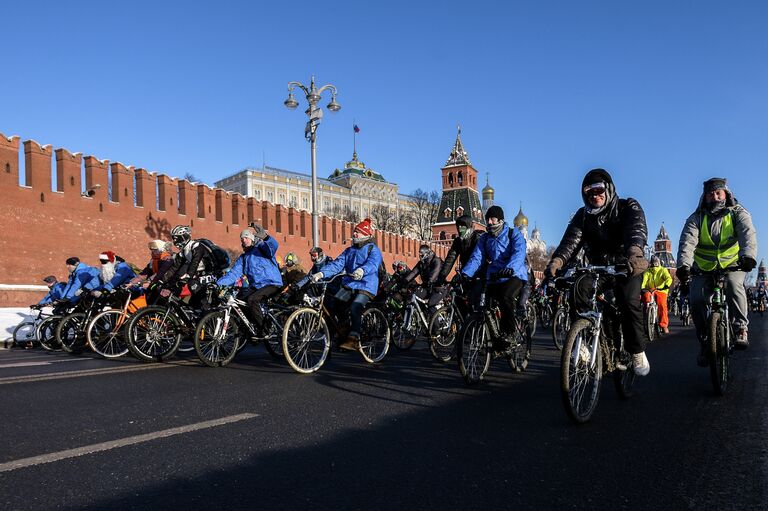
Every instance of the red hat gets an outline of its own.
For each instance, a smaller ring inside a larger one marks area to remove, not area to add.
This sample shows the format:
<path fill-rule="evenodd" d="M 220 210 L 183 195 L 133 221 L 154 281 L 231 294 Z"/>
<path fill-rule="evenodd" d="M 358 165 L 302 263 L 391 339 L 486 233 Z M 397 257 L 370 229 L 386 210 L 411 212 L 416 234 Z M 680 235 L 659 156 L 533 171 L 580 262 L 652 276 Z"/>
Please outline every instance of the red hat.
<path fill-rule="evenodd" d="M 100 261 L 102 261 L 106 260 L 111 263 L 115 263 L 115 253 L 111 251 L 105 251 L 101 253 L 100 252 L 99 257 Z"/>
<path fill-rule="evenodd" d="M 358 232 L 364 236 L 372 236 L 373 232 L 371 225 L 371 218 L 366 218 L 355 226 L 354 230 Z"/>

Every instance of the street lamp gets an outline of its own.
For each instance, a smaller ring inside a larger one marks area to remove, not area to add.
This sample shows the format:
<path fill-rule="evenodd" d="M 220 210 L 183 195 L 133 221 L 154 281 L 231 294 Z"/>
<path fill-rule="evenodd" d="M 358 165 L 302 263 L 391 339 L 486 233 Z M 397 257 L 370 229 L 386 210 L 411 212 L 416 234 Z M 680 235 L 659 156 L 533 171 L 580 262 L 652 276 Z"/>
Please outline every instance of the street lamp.
<path fill-rule="evenodd" d="M 323 116 L 322 108 L 317 105 L 321 98 L 322 93 L 326 90 L 330 90 L 332 95 L 331 101 L 326 107 L 332 112 L 337 112 L 342 108 L 336 100 L 337 90 L 335 86 L 330 84 L 316 88 L 313 75 L 309 89 L 299 82 L 288 82 L 288 97 L 283 104 L 290 109 L 295 109 L 299 104 L 293 94 L 294 87 L 300 88 L 305 94 L 309 107 L 305 112 L 309 118 L 305 128 L 305 137 L 311 144 L 311 206 L 313 246 L 319 246 L 319 236 L 317 202 L 316 150 L 316 132 Z"/>

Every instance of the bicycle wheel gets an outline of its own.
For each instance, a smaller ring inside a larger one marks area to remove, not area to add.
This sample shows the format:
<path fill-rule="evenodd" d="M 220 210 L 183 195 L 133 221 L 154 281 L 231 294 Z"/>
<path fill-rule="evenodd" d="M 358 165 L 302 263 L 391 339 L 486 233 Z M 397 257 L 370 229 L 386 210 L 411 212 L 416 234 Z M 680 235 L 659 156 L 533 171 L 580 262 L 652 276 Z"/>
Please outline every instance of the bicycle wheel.
<path fill-rule="evenodd" d="M 150 306 L 142 309 L 132 316 L 127 326 L 127 338 L 129 351 L 138 359 L 145 362 L 158 362 L 172 358 L 178 349 L 181 340 L 180 321 L 175 314 L 165 307 L 159 306 Z"/>
<path fill-rule="evenodd" d="M 636 379 L 636 375 L 633 369 L 632 358 L 630 354 L 625 351 L 621 351 L 617 354 L 618 362 L 627 369 L 623 370 L 616 368 L 613 373 L 614 385 L 619 396 L 623 399 L 629 399 L 634 393 L 633 387 Z"/>
<path fill-rule="evenodd" d="M 656 312 L 655 307 L 651 307 L 646 308 L 645 321 L 645 330 L 648 337 L 649 342 L 653 342 L 656 337 Z"/>
<path fill-rule="evenodd" d="M 37 324 L 33 321 L 24 321 L 15 327 L 12 333 L 12 337 L 15 344 L 20 345 L 26 345 L 27 342 L 37 343 Z"/>
<path fill-rule="evenodd" d="M 712 311 L 709 322 L 709 362 L 711 380 L 714 391 L 716 395 L 723 395 L 727 389 L 729 377 L 729 356 L 727 342 L 727 327 L 721 319 L 721 313 Z"/>
<path fill-rule="evenodd" d="M 408 304 L 403 310 L 402 315 L 398 315 L 401 321 L 399 328 L 394 328 L 395 334 L 392 340 L 394 346 L 400 350 L 408 350 L 414 345 L 417 337 L 421 330 L 419 320 L 417 316 L 417 312 L 414 305 Z M 405 318 L 408 318 L 407 325 Z"/>
<path fill-rule="evenodd" d="M 56 329 L 60 320 L 62 319 L 62 316 L 56 315 L 44 319 L 37 327 L 37 334 L 36 336 L 43 348 L 48 351 L 56 350 L 61 348 L 61 346 L 56 339 Z"/>
<path fill-rule="evenodd" d="M 592 360 L 592 352 L 596 341 L 593 323 L 586 319 L 578 319 L 568 332 L 565 345 L 561 355 L 561 397 L 567 415 L 574 421 L 578 423 L 587 422 L 595 411 L 599 397 L 602 374 L 602 360 L 601 351 L 598 346 L 595 352 L 595 360 Z"/>
<path fill-rule="evenodd" d="M 529 302 L 526 307 L 526 320 L 527 318 L 526 330 L 529 336 L 533 337 L 535 334 L 537 326 L 537 318 L 538 314 L 536 306 Z"/>
<path fill-rule="evenodd" d="M 84 349 L 86 344 L 85 331 L 85 313 L 73 313 L 66 316 L 58 323 L 55 336 L 57 341 L 61 346 L 63 350 L 71 354 L 80 354 Z"/>
<path fill-rule="evenodd" d="M 109 309 L 98 314 L 90 321 L 86 329 L 86 338 L 89 345 L 93 351 L 106 358 L 117 358 L 123 356 L 129 352 L 125 335 L 126 315 L 121 310 L 115 309 Z"/>
<path fill-rule="evenodd" d="M 329 331 L 325 321 L 320 312 L 310 308 L 300 308 L 291 313 L 285 323 L 282 336 L 282 350 L 289 365 L 297 372 L 307 374 L 314 372 L 321 368 L 328 356 L 331 344 Z"/>
<path fill-rule="evenodd" d="M 288 317 L 295 309 L 291 308 L 277 311 L 272 314 L 274 321 L 270 318 L 264 318 L 268 322 L 267 335 L 264 341 L 264 345 L 268 353 L 274 358 L 279 359 L 283 359 L 284 355 L 282 343 L 282 338 L 284 327 Z"/>
<path fill-rule="evenodd" d="M 227 365 L 234 357 L 238 350 L 238 346 L 247 342 L 242 338 L 246 330 L 242 329 L 234 314 L 227 316 L 227 311 L 222 310 L 208 313 L 200 320 L 196 328 L 194 340 L 194 347 L 199 359 L 205 364 L 211 367 L 219 367 Z"/>
<path fill-rule="evenodd" d="M 461 328 L 461 320 L 459 312 L 452 308 L 442 308 L 433 315 L 430 321 L 429 327 L 430 351 L 434 358 L 442 362 L 448 362 L 456 355 L 456 337 Z"/>
<path fill-rule="evenodd" d="M 570 328 L 570 318 L 567 310 L 563 307 L 558 307 L 554 315 L 552 322 L 552 336 L 554 345 L 558 350 L 562 350 L 567 334 Z"/>
<path fill-rule="evenodd" d="M 516 325 L 513 338 L 516 345 L 512 349 L 510 355 L 506 358 L 511 369 L 517 372 L 525 371 L 528 365 L 531 353 L 532 337 L 528 334 L 526 325 Z"/>
<path fill-rule="evenodd" d="M 552 322 L 552 309 L 551 304 L 547 303 L 543 306 L 539 307 L 539 316 L 541 321 L 541 325 L 543 329 L 547 330 L 551 328 Z"/>
<path fill-rule="evenodd" d="M 360 351 L 365 361 L 369 363 L 377 363 L 383 360 L 388 351 L 390 343 L 390 332 L 388 323 L 384 314 L 380 309 L 373 307 L 368 307 L 362 314 L 362 324 L 360 342 Z"/>
<path fill-rule="evenodd" d="M 491 356 L 488 344 L 490 343 L 490 336 L 482 314 L 477 314 L 470 318 L 465 325 L 460 335 L 460 341 L 458 345 L 458 358 L 460 371 L 466 383 L 471 385 L 476 384 L 482 380 L 487 371 L 490 364 Z"/>

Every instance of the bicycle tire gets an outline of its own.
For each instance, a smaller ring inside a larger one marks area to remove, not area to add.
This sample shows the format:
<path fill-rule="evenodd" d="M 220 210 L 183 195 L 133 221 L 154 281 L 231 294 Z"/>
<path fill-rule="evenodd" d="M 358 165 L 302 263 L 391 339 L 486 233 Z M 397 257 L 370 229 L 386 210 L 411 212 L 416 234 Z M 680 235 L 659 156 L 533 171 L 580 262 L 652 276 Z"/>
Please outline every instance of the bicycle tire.
<path fill-rule="evenodd" d="M 552 332 L 553 344 L 558 350 L 562 350 L 568 331 L 570 328 L 570 319 L 568 315 L 568 311 L 563 307 L 558 307 L 554 315 L 552 322 Z"/>
<path fill-rule="evenodd" d="M 85 336 L 85 325 L 83 324 L 86 314 L 78 312 L 63 317 L 56 327 L 56 340 L 61 346 L 63 350 L 71 354 L 76 355 L 82 353 L 87 343 Z"/>
<path fill-rule="evenodd" d="M 245 329 L 241 327 L 238 319 L 233 313 L 225 323 L 226 310 L 218 310 L 204 315 L 198 323 L 195 331 L 194 346 L 197 355 L 201 362 L 210 367 L 219 367 L 226 366 L 235 356 L 240 345 L 246 343 L 243 337 Z"/>
<path fill-rule="evenodd" d="M 596 359 L 593 367 L 591 367 L 591 358 L 592 344 L 595 340 L 593 323 L 586 319 L 578 319 L 570 328 L 561 356 L 561 398 L 566 412 L 570 419 L 577 423 L 586 423 L 592 416 L 598 404 L 602 378 L 602 358 L 601 349 L 596 349 Z"/>
<path fill-rule="evenodd" d="M 37 326 L 35 321 L 23 321 L 14 328 L 12 335 L 13 342 L 18 345 L 25 344 L 29 342 L 37 343 Z"/>
<path fill-rule="evenodd" d="M 541 309 L 539 316 L 541 321 L 541 325 L 544 330 L 549 330 L 552 325 L 552 318 L 553 314 L 551 305 L 547 302 Z"/>
<path fill-rule="evenodd" d="M 390 343 L 390 331 L 388 322 L 384 313 L 379 309 L 375 307 L 369 307 L 363 311 L 361 321 L 360 352 L 366 362 L 371 364 L 380 362 L 384 359 L 388 352 Z"/>
<path fill-rule="evenodd" d="M 405 325 L 403 320 L 401 320 L 400 328 L 395 329 L 396 335 L 392 340 L 392 344 L 398 349 L 402 351 L 406 351 L 413 347 L 416 341 L 418 334 L 421 330 L 417 315 L 417 312 L 412 304 L 408 304 L 403 310 L 402 317 L 406 316 L 406 311 L 410 310 L 409 321 L 409 325 Z"/>
<path fill-rule="evenodd" d="M 331 341 L 329 329 L 321 313 L 312 308 L 299 308 L 291 313 L 285 323 L 282 338 L 282 349 L 286 360 L 291 368 L 302 374 L 310 374 L 320 369 L 327 359 L 330 351 Z"/>
<path fill-rule="evenodd" d="M 131 317 L 126 330 L 129 350 L 137 359 L 143 362 L 160 362 L 172 358 L 178 350 L 181 340 L 180 321 L 173 312 L 162 306 L 148 306 L 140 310 Z"/>
<path fill-rule="evenodd" d="M 722 321 L 720 312 L 712 312 L 709 319 L 709 361 L 710 375 L 713 388 L 716 395 L 720 396 L 724 395 L 727 390 L 729 376 L 729 356 L 726 338 L 728 326 Z"/>
<path fill-rule="evenodd" d="M 619 362 L 623 364 L 627 369 L 623 370 L 616 368 L 613 373 L 614 386 L 620 398 L 625 400 L 631 398 L 634 394 L 634 384 L 637 377 L 634 371 L 631 355 L 625 351 L 622 351 L 617 354 Z"/>
<path fill-rule="evenodd" d="M 522 372 L 526 370 L 530 360 L 532 345 L 532 338 L 528 333 L 527 327 L 523 326 L 523 331 L 521 331 L 519 326 L 516 326 L 514 335 L 514 339 L 517 345 L 513 348 L 511 353 L 507 358 L 508 364 L 513 371 L 518 372 Z"/>
<path fill-rule="evenodd" d="M 36 336 L 43 348 L 48 351 L 54 351 L 60 349 L 61 346 L 56 339 L 56 330 L 58 323 L 62 318 L 64 316 L 54 315 L 43 320 L 37 327 L 37 332 Z"/>
<path fill-rule="evenodd" d="M 125 355 L 129 352 L 125 335 L 126 318 L 124 312 L 118 309 L 108 309 L 94 316 L 88 324 L 86 328 L 86 339 L 88 344 L 94 352 L 106 358 L 118 358 Z"/>
<path fill-rule="evenodd" d="M 460 335 L 457 354 L 460 373 L 468 385 L 475 385 L 483 379 L 489 368 L 491 357 L 489 346 L 490 336 L 482 314 L 476 314 L 465 323 Z"/>
<path fill-rule="evenodd" d="M 649 342 L 654 342 L 656 337 L 655 320 L 655 315 L 653 307 L 648 307 L 645 314 L 644 321 L 644 326 L 647 337 Z"/>
<path fill-rule="evenodd" d="M 535 336 L 537 325 L 537 318 L 538 314 L 537 309 L 535 305 L 529 302 L 526 306 L 526 317 L 527 321 L 526 330 L 527 334 L 531 337 Z"/>
<path fill-rule="evenodd" d="M 451 309 L 447 308 L 443 308 L 434 313 L 430 321 L 429 330 L 429 335 L 430 341 L 429 345 L 431 354 L 437 360 L 443 362 L 449 362 L 456 354 L 456 338 L 461 329 L 461 314 L 455 309 L 453 320 L 450 320 L 450 315 Z"/>
<path fill-rule="evenodd" d="M 265 349 L 275 359 L 285 359 L 282 343 L 282 336 L 285 324 L 288 318 L 295 309 L 293 308 L 276 311 L 273 316 L 279 325 L 271 324 L 269 328 L 269 332 L 264 342 Z"/>

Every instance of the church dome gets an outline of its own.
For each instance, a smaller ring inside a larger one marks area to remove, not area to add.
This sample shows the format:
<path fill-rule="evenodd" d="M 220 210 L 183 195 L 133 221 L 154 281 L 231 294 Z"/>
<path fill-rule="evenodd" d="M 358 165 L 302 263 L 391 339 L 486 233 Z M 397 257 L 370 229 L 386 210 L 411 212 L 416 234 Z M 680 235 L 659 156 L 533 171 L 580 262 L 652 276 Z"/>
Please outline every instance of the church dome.
<path fill-rule="evenodd" d="M 519 228 L 522 227 L 528 227 L 528 219 L 522 211 L 521 205 L 518 213 L 514 218 L 513 222 L 514 226 Z"/>

